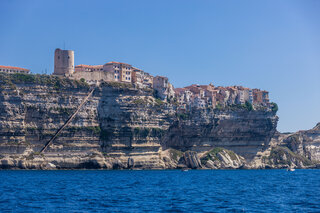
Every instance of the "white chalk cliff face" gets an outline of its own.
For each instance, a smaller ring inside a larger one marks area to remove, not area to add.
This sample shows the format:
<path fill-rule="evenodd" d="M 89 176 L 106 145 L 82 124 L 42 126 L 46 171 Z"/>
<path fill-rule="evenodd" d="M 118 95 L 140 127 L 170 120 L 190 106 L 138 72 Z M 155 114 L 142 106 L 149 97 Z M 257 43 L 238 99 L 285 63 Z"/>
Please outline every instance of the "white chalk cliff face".
<path fill-rule="evenodd" d="M 81 168 L 92 169 L 172 169 L 188 167 L 193 168 L 211 169 L 260 168 L 270 167 L 275 168 L 279 165 L 276 161 L 272 137 L 276 131 L 277 117 L 273 111 L 248 111 L 244 109 L 227 109 L 223 110 L 201 109 L 183 113 L 177 111 L 177 107 L 173 104 L 163 102 L 154 98 L 152 89 L 137 89 L 127 84 L 112 83 L 100 85 L 72 121 L 43 153 L 39 153 L 46 143 L 76 110 L 82 101 L 88 94 L 90 89 L 85 83 L 49 76 L 32 76 L 27 79 L 12 78 L 7 75 L 1 75 L 0 80 L 2 84 L 0 91 L 0 168 L 8 169 L 12 168 L 29 169 L 77 169 Z M 297 145 L 297 155 L 309 156 L 310 162 L 319 159 L 319 150 L 317 146 L 319 133 L 311 133 L 305 134 L 312 141 L 302 140 L 303 148 Z M 263 157 L 272 154 L 273 158 Z"/>

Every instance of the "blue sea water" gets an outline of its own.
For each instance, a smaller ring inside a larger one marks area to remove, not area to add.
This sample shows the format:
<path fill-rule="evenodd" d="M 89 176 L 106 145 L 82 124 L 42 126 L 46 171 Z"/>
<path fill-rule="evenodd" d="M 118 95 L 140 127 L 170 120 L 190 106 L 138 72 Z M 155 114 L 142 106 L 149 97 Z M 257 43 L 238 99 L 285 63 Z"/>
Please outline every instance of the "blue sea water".
<path fill-rule="evenodd" d="M 320 212 L 320 170 L 297 170 L 293 172 L 288 172 L 284 170 L 194 170 L 186 172 L 178 171 L 103 171 L 81 170 L 79 171 L 0 171 L 0 212 Z"/>

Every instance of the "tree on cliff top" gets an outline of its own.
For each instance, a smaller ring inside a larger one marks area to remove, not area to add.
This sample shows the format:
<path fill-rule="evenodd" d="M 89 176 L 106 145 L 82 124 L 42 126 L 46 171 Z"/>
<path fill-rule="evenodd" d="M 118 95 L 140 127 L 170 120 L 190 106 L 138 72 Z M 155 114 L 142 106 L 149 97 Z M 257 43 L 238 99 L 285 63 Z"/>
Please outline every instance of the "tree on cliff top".
<path fill-rule="evenodd" d="M 278 110 L 278 105 L 276 103 L 272 102 L 271 105 L 271 109 L 273 112 L 277 112 Z"/>

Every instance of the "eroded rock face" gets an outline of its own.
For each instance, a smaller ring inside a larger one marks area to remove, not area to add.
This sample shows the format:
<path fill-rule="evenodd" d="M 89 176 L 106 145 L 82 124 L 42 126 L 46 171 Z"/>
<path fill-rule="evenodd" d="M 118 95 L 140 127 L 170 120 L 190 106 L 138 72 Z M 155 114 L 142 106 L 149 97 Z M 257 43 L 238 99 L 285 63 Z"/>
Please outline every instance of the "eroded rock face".
<path fill-rule="evenodd" d="M 244 158 L 240 156 L 233 152 L 233 151 L 218 147 L 216 147 L 203 155 L 201 159 L 201 161 L 205 166 L 206 168 L 213 169 L 238 169 L 243 167 L 246 162 Z"/>
<path fill-rule="evenodd" d="M 299 131 L 295 133 L 276 133 L 270 142 L 270 147 L 266 150 L 258 154 L 250 163 L 246 165 L 249 168 L 315 168 L 320 168 L 320 123 L 318 123 L 313 129 L 304 131 Z"/>
<path fill-rule="evenodd" d="M 181 150 L 193 150 L 201 153 L 207 151 L 208 151 L 214 147 L 223 147 L 227 149 L 232 150 L 238 154 L 243 156 L 247 159 L 252 159 L 257 153 L 262 151 L 269 147 L 269 143 L 275 132 L 278 119 L 274 112 L 260 111 L 250 111 L 245 110 L 231 111 L 222 111 L 210 109 L 204 110 L 199 110 L 188 113 L 185 119 L 180 119 L 171 126 L 170 126 L 168 134 L 164 141 L 165 146 Z"/>
<path fill-rule="evenodd" d="M 153 90 L 134 89 L 131 85 L 121 84 L 104 84 L 97 88 L 89 100 L 69 125 L 42 154 L 38 153 L 44 145 L 72 114 L 89 92 L 90 88 L 78 82 L 50 77 L 46 77 L 45 81 L 32 80 L 28 83 L 16 83 L 13 87 L 6 83 L 0 90 L 0 168 L 43 169 L 79 169 L 83 168 L 102 169 L 170 169 L 187 167 L 194 168 L 239 168 L 243 166 L 243 159 L 250 161 L 258 152 L 262 152 L 268 148 L 270 140 L 276 130 L 277 117 L 273 111 L 262 111 L 232 110 L 227 111 L 207 109 L 203 110 L 196 110 L 181 116 L 175 105 L 156 100 L 153 96 Z M 227 150 L 232 150 L 237 158 L 233 159 L 233 155 L 226 151 L 218 153 L 219 163 L 211 160 L 203 164 L 199 159 L 204 154 L 216 147 L 222 147 Z M 179 159 L 184 158 L 184 163 Z"/>
<path fill-rule="evenodd" d="M 305 157 L 310 160 L 316 162 L 320 162 L 320 123 L 318 123 L 313 129 L 304 131 L 299 131 L 287 137 L 281 141 L 283 145 L 287 146 L 291 151 Z"/>

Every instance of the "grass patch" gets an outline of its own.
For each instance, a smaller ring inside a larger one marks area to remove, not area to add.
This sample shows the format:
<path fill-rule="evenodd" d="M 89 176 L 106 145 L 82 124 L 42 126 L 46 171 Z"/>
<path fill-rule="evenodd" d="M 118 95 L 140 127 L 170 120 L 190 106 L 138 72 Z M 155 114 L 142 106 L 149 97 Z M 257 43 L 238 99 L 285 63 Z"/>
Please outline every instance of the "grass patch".
<path fill-rule="evenodd" d="M 169 153 L 172 159 L 175 159 L 173 160 L 177 161 L 183 156 L 183 152 L 180 151 L 175 149 L 171 149 L 170 148 Z"/>
<path fill-rule="evenodd" d="M 44 85 L 52 87 L 56 90 L 63 90 L 71 88 L 75 88 L 88 89 L 90 88 L 88 84 L 85 82 L 70 79 L 65 77 L 61 77 L 50 75 L 37 74 L 33 74 L 13 73 L 15 74 L 0 73 L 0 82 L 1 84 L 9 86 L 11 89 L 15 89 L 17 84 L 33 84 Z"/>
<path fill-rule="evenodd" d="M 84 126 L 80 127 L 74 126 L 75 127 L 70 127 L 66 129 L 69 131 L 75 132 L 80 131 L 87 131 L 91 132 L 95 135 L 99 135 L 101 134 L 101 130 L 100 126 Z"/>
<path fill-rule="evenodd" d="M 158 106 L 162 106 L 166 103 L 165 102 L 158 98 L 155 99 L 155 104 L 153 105 Z"/>
<path fill-rule="evenodd" d="M 154 137 L 162 137 L 165 133 L 167 131 L 160 128 L 149 128 L 139 127 L 135 127 L 133 130 L 133 132 L 134 136 L 143 137 L 151 136 Z"/>
<path fill-rule="evenodd" d="M 138 105 L 147 105 L 148 103 L 149 102 L 145 99 L 137 98 L 139 99 L 134 99 L 133 102 L 133 104 Z"/>
<path fill-rule="evenodd" d="M 104 82 L 100 85 L 103 86 L 109 86 L 113 88 L 124 89 L 129 89 L 133 88 L 133 85 L 129 83 L 117 82 Z"/>

